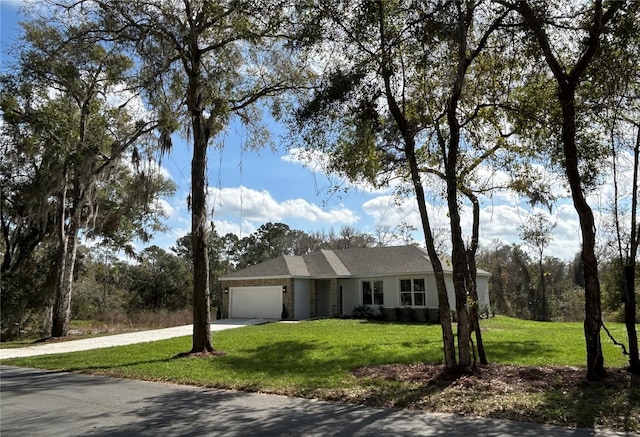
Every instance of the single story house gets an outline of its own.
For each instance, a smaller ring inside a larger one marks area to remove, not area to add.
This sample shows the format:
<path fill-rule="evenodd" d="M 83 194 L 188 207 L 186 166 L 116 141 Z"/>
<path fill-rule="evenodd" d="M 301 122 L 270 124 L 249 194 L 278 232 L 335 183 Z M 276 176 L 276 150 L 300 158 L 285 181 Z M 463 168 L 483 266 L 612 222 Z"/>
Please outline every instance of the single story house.
<path fill-rule="evenodd" d="M 226 318 L 250 318 L 281 319 L 286 311 L 286 319 L 299 320 L 317 317 L 351 315 L 355 307 L 364 306 L 378 312 L 380 308 L 410 308 L 438 313 L 438 299 L 433 268 L 426 250 L 415 245 L 402 246 L 380 247 L 334 250 L 321 250 L 302 256 L 283 255 L 232 273 L 220 278 L 222 285 L 222 315 Z M 478 269 L 477 282 L 480 309 L 489 307 L 488 281 L 490 273 Z M 443 262 L 450 306 L 455 308 L 451 263 Z"/>

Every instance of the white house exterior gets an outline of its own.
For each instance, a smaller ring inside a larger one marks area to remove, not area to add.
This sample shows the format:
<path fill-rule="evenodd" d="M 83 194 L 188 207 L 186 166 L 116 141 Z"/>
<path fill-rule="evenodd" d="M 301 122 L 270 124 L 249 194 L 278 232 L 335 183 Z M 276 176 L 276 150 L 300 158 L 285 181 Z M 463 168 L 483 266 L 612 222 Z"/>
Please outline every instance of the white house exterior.
<path fill-rule="evenodd" d="M 289 319 L 296 320 L 327 316 L 342 316 L 351 315 L 355 307 L 366 306 L 377 312 L 382 306 L 386 311 L 396 308 L 412 309 L 417 313 L 432 314 L 431 318 L 437 317 L 438 299 L 434 272 L 426 250 L 415 246 L 382 247 L 336 250 L 322 250 L 303 256 L 290 256 L 284 255 L 238 271 L 221 278 L 223 288 L 222 311 L 224 317 L 239 318 Z M 480 309 L 489 308 L 488 280 L 491 274 L 479 269 L 476 278 Z M 451 264 L 443 260 L 450 307 L 455 308 Z"/>

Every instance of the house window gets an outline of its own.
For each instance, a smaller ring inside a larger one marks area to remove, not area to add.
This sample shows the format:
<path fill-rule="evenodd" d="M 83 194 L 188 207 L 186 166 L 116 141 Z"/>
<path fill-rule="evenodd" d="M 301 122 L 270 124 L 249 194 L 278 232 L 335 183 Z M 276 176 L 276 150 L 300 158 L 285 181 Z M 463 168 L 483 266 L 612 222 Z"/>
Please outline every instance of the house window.
<path fill-rule="evenodd" d="M 424 277 L 419 279 L 403 279 L 400 281 L 401 303 L 402 306 L 426 306 L 426 294 L 425 281 Z"/>
<path fill-rule="evenodd" d="M 383 292 L 383 281 L 362 281 L 362 299 L 363 305 L 384 305 Z"/>

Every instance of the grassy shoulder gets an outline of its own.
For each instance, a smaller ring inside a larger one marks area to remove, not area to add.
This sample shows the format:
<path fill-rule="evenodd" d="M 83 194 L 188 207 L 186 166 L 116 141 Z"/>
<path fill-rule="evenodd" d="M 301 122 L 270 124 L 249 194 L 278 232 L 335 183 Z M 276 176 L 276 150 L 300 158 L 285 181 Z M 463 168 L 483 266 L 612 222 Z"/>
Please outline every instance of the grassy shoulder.
<path fill-rule="evenodd" d="M 413 324 L 385 324 L 355 320 L 321 320 L 290 324 L 279 323 L 248 327 L 214 333 L 214 348 L 227 353 L 222 356 L 175 358 L 182 352 L 189 350 L 191 345 L 189 337 L 129 346 L 66 354 L 7 360 L 1 363 L 59 370 L 66 370 L 141 379 L 350 402 L 540 422 L 582 427 L 605 427 L 619 430 L 640 431 L 640 385 L 622 370 L 626 363 L 625 357 L 603 336 L 606 365 L 611 369 L 612 379 L 603 382 L 587 383 L 584 379 L 584 341 L 581 323 L 541 323 L 498 317 L 482 322 L 486 350 L 492 365 L 472 374 L 461 374 L 454 377 L 443 375 L 437 363 L 442 359 L 440 326 Z M 613 325 L 608 328 L 620 339 L 626 338 L 623 325 Z M 388 365 L 393 365 L 393 372 L 384 370 Z"/>

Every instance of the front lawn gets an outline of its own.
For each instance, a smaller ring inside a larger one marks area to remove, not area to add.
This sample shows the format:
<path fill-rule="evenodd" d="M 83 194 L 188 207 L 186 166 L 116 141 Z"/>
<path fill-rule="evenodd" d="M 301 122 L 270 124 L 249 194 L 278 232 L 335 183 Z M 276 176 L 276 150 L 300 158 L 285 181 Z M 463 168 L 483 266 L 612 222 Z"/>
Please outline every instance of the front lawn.
<path fill-rule="evenodd" d="M 191 348 L 190 337 L 121 347 L 60 355 L 7 360 L 1 363 L 59 370 L 68 370 L 138 379 L 152 380 L 354 402 L 373 405 L 393 406 L 578 426 L 603 426 L 620 430 L 640 430 L 640 389 L 622 369 L 626 364 L 626 358 L 603 336 L 605 363 L 611 370 L 611 379 L 601 383 L 587 383 L 584 379 L 584 339 L 581 323 L 541 323 L 499 317 L 482 321 L 486 352 L 493 365 L 473 375 L 463 374 L 453 378 L 443 375 L 437 365 L 442 356 L 441 332 L 439 325 L 401 324 L 385 324 L 355 320 L 322 320 L 297 323 L 274 323 L 219 332 L 213 336 L 214 348 L 227 353 L 223 356 L 175 358 Z M 618 340 L 626 340 L 624 325 L 616 324 L 608 327 Z"/>

